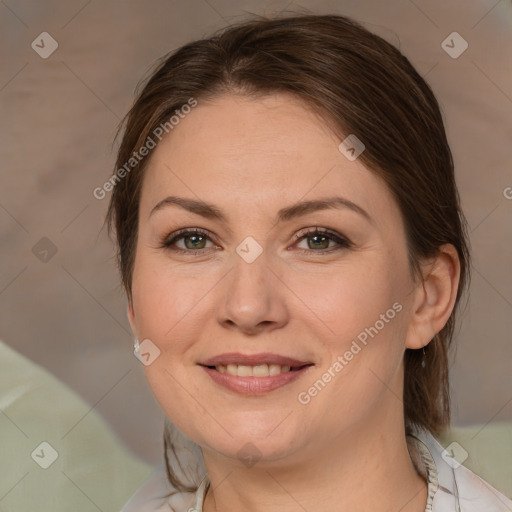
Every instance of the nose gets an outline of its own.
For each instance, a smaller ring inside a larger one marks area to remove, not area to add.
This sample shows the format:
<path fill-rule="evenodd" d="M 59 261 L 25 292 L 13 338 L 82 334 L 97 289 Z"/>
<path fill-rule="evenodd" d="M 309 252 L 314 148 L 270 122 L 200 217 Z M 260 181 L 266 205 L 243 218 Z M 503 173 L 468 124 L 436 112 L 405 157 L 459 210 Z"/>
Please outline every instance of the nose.
<path fill-rule="evenodd" d="M 271 267 L 271 262 L 264 250 L 255 260 L 250 263 L 235 253 L 233 260 L 233 267 L 224 280 L 224 284 L 219 290 L 217 315 L 219 323 L 224 327 L 251 335 L 264 331 L 271 331 L 278 328 L 282 328 L 287 322 L 289 317 L 287 298 L 290 292 L 286 286 L 283 277 L 278 275 L 277 271 Z"/>

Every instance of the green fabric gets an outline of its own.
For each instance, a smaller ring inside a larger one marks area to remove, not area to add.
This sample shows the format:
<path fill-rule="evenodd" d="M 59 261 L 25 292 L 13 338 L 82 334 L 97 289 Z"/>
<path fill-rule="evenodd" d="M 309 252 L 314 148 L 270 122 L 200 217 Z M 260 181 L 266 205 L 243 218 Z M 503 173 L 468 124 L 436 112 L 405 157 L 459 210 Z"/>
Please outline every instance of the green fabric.
<path fill-rule="evenodd" d="M 0 512 L 118 512 L 133 493 L 150 475 L 153 469 L 130 453 L 116 437 L 106 422 L 74 392 L 44 369 L 16 352 L 0 341 Z M 512 496 L 512 423 L 501 422 L 469 427 L 454 427 L 437 438 L 445 448 L 455 441 L 469 454 L 463 464 L 508 496 Z M 45 441 L 58 452 L 58 458 L 46 469 L 41 468 L 36 461 L 42 464 L 51 460 L 51 449 L 44 445 L 38 448 Z"/>
<path fill-rule="evenodd" d="M 82 399 L 47 371 L 13 350 L 4 343 L 0 342 L 0 512 L 91 512 L 99 510 L 103 512 L 118 512 L 129 498 L 151 473 L 153 468 L 139 460 L 122 445 L 106 422 Z M 45 466 L 51 459 L 52 450 L 44 445 L 31 455 L 42 442 L 46 442 L 58 452 L 58 457 L 47 469 L 43 469 L 36 461 Z"/>

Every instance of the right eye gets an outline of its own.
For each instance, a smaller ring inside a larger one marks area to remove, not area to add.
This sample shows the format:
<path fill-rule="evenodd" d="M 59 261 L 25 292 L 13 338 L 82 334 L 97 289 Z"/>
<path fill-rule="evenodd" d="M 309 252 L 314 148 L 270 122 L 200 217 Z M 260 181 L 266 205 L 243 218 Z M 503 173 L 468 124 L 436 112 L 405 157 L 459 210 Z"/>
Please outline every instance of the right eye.
<path fill-rule="evenodd" d="M 205 245 L 206 241 L 211 241 L 208 232 L 199 228 L 185 228 L 165 236 L 160 243 L 160 248 L 164 248 L 168 250 L 180 252 L 186 252 L 188 253 L 206 249 Z M 183 239 L 184 241 L 185 248 L 173 247 L 176 243 Z"/>

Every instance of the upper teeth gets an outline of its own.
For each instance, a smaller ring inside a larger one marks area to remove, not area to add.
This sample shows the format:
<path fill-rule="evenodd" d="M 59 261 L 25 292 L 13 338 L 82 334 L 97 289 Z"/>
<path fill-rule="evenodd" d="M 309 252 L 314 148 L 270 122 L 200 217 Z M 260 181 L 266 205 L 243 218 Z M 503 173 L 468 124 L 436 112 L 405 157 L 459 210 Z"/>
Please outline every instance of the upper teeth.
<path fill-rule="evenodd" d="M 290 366 L 275 364 L 265 364 L 250 366 L 231 364 L 226 365 L 219 365 L 215 367 L 220 373 L 227 373 L 236 376 L 248 377 L 252 376 L 257 377 L 263 377 L 277 375 L 277 374 L 290 371 Z"/>

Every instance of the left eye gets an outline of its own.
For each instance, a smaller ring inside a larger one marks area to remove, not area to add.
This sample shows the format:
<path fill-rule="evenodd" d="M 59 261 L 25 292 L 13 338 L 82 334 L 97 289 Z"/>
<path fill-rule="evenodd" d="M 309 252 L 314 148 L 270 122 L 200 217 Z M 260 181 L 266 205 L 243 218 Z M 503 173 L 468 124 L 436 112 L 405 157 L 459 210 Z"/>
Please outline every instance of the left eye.
<path fill-rule="evenodd" d="M 325 229 L 315 228 L 315 229 L 295 235 L 300 244 L 304 240 L 308 240 L 307 249 L 300 249 L 308 252 L 329 252 L 332 250 L 337 250 L 351 247 L 351 243 L 343 236 Z M 200 229 L 191 229 L 187 230 L 182 230 L 165 237 L 161 242 L 160 247 L 179 252 L 199 252 L 200 250 L 207 249 L 205 245 L 207 241 L 211 241 L 207 232 Z M 183 239 L 185 248 L 179 247 L 173 247 L 177 242 Z M 330 242 L 335 242 L 339 247 L 333 249 L 329 248 Z"/>
<path fill-rule="evenodd" d="M 344 237 L 338 234 L 325 229 L 315 228 L 314 230 L 304 233 L 296 235 L 300 242 L 303 240 L 308 240 L 307 245 L 309 249 L 312 249 L 317 252 L 327 251 L 330 242 L 335 241 L 340 247 L 330 250 L 334 250 L 351 247 L 351 243 Z M 316 250 L 320 248 L 320 251 Z"/>

